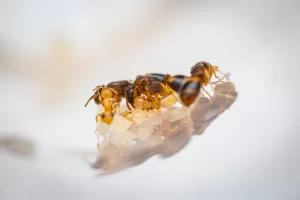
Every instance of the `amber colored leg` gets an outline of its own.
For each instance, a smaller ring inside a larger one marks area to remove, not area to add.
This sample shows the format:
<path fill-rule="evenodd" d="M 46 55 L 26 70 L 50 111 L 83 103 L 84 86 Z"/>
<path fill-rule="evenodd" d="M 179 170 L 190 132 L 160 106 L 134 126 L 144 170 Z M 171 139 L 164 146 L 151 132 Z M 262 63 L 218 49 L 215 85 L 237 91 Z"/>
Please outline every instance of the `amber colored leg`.
<path fill-rule="evenodd" d="M 118 95 L 117 91 L 115 89 L 111 88 L 108 88 L 116 95 Z"/>
<path fill-rule="evenodd" d="M 214 82 L 210 82 L 210 84 L 214 85 L 213 84 L 217 84 L 217 83 L 222 82 L 224 83 L 223 79 L 226 78 L 226 80 L 227 82 L 231 82 L 231 80 L 229 79 L 230 74 L 228 73 L 227 74 L 224 74 L 224 76 L 219 80 Z M 223 74 L 223 73 L 222 73 Z"/>
<path fill-rule="evenodd" d="M 98 114 L 96 117 L 96 121 L 97 127 L 95 131 L 96 132 L 94 132 L 97 137 L 97 148 L 99 152 L 100 150 L 100 145 L 98 131 L 99 126 L 98 128 L 99 123 L 98 116 L 102 116 Z"/>
<path fill-rule="evenodd" d="M 223 82 L 222 79 L 221 80 L 219 76 L 217 76 L 216 71 L 213 71 L 214 76 L 218 79 L 218 82 Z"/>

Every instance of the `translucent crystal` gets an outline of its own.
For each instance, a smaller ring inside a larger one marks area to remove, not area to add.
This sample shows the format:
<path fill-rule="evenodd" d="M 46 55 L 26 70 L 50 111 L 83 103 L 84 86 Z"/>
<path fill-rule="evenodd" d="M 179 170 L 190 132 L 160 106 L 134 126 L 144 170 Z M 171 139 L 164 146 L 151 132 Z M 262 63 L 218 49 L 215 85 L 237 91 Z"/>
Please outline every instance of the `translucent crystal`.
<path fill-rule="evenodd" d="M 180 109 L 174 109 L 169 113 L 168 118 L 168 120 L 172 122 L 175 121 L 182 119 L 184 116 L 185 118 L 186 112 L 184 110 Z"/>
<path fill-rule="evenodd" d="M 132 117 L 133 121 L 137 124 L 140 124 L 144 122 L 147 116 L 147 112 L 143 110 L 139 109 L 134 109 L 132 112 Z"/>
<path fill-rule="evenodd" d="M 163 119 L 167 119 L 169 114 L 170 113 L 172 109 L 168 108 L 169 109 L 164 108 L 162 108 L 160 109 L 160 113 L 159 113 L 161 118 Z"/>
<path fill-rule="evenodd" d="M 159 111 L 150 111 L 148 114 L 147 121 L 149 121 L 152 126 L 160 125 L 162 123 L 162 119 L 163 120 Z"/>
<path fill-rule="evenodd" d="M 168 96 L 161 101 L 161 107 L 166 108 L 168 108 L 172 106 L 177 103 L 177 99 L 172 95 L 170 95 Z"/>
<path fill-rule="evenodd" d="M 163 120 L 162 125 L 161 123 L 160 129 L 162 129 L 164 133 L 171 129 L 172 127 L 172 123 L 168 120 Z"/>
<path fill-rule="evenodd" d="M 137 138 L 136 134 L 133 133 L 128 131 L 120 132 L 115 132 L 115 131 L 111 133 L 110 138 L 110 143 L 118 147 L 124 147 L 131 143 L 133 140 L 137 139 Z"/>
<path fill-rule="evenodd" d="M 145 140 L 150 136 L 152 131 L 150 130 L 152 129 L 146 128 L 140 128 L 138 132 L 138 138 L 141 140 Z"/>
<path fill-rule="evenodd" d="M 226 92 L 224 93 L 233 92 L 235 91 L 235 87 L 233 83 L 227 82 L 226 83 L 218 84 L 215 86 L 214 91 L 216 92 L 223 93 Z"/>
<path fill-rule="evenodd" d="M 129 129 L 132 124 L 132 122 L 131 122 L 120 115 L 119 114 L 115 114 L 113 122 L 110 125 L 111 129 L 117 132 L 123 132 Z"/>
<path fill-rule="evenodd" d="M 100 135 L 104 135 L 104 132 L 105 134 L 108 130 L 109 126 L 107 124 L 99 122 L 101 123 L 98 124 L 98 128 L 97 131 Z"/>
<path fill-rule="evenodd" d="M 214 98 L 213 96 L 212 101 L 216 104 L 220 106 L 220 112 L 222 112 L 230 107 L 237 97 L 237 91 L 236 93 L 234 84 L 227 82 L 228 83 L 224 83 L 216 85 L 214 89 L 215 93 Z"/>

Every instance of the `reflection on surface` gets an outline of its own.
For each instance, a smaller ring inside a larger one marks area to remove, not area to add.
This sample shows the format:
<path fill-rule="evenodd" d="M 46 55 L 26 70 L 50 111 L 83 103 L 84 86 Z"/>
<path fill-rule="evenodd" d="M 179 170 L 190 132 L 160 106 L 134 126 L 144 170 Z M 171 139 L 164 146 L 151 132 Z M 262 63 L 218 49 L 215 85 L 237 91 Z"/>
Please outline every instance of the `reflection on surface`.
<path fill-rule="evenodd" d="M 134 145 L 122 147 L 111 144 L 111 143 L 103 149 L 97 159 L 97 161 L 91 164 L 93 168 L 100 169 L 102 175 L 112 174 L 140 164 L 144 162 L 153 155 L 159 155 L 165 158 L 169 157 L 177 153 L 187 145 L 193 135 L 198 135 L 204 132 L 210 123 L 233 104 L 237 97 L 237 93 L 233 84 L 229 82 L 219 84 L 214 87 L 214 94 L 211 99 L 203 96 L 202 95 L 192 109 L 187 111 L 187 115 L 179 120 L 172 123 L 167 132 L 162 132 L 162 127 L 166 127 L 165 120 L 156 129 L 148 139 L 142 141 L 140 140 Z"/>

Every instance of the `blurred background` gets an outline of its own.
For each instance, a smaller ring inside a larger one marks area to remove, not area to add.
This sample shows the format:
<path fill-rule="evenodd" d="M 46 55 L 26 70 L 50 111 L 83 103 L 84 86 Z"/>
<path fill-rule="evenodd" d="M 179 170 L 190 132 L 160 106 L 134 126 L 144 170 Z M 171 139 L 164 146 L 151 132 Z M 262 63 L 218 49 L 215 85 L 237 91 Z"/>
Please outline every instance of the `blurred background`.
<path fill-rule="evenodd" d="M 18 157 L 0 148 L 0 200 L 32 199 L 148 199 L 299 199 L 300 171 L 299 125 L 296 123 L 299 116 L 299 92 L 297 81 L 299 71 L 298 60 L 300 43 L 299 14 L 300 3 L 295 0 L 280 1 L 276 0 L 253 1 L 237 0 L 172 0 L 157 1 L 143 0 L 114 1 L 78 0 L 54 0 L 50 1 L 26 0 L 1 0 L 0 9 L 1 40 L 0 47 L 0 138 L 16 136 L 25 138 L 33 142 L 36 148 L 35 156 L 30 158 Z M 231 73 L 231 79 L 236 85 L 239 96 L 234 105 L 209 126 L 203 135 L 193 138 L 192 142 L 181 152 L 165 161 L 154 157 L 142 165 L 113 176 L 96 178 L 97 172 L 91 170 L 87 164 L 77 156 L 87 149 L 95 149 L 96 140 L 94 135 L 96 106 L 92 104 L 87 108 L 83 106 L 95 85 L 123 79 L 133 79 L 136 75 L 151 72 L 178 74 L 189 74 L 190 67 L 199 61 L 206 61 L 219 66 L 222 71 Z M 66 148 L 79 149 L 75 156 L 68 156 L 63 153 Z"/>

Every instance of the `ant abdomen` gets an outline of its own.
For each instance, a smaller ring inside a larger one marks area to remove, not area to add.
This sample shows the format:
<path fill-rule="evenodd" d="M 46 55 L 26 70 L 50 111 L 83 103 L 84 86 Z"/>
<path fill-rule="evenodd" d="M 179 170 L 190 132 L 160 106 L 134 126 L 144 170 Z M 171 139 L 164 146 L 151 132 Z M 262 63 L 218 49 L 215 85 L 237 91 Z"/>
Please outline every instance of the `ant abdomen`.
<path fill-rule="evenodd" d="M 102 122 L 107 123 L 105 124 L 110 125 L 112 122 L 114 118 L 114 113 L 110 111 L 106 111 L 101 114 L 101 118 Z"/>
<path fill-rule="evenodd" d="M 179 92 L 180 99 L 182 103 L 186 106 L 189 106 L 194 103 L 198 96 L 200 92 L 201 87 L 201 83 L 199 78 L 195 77 L 192 77 L 190 78 L 184 82 Z"/>
<path fill-rule="evenodd" d="M 175 75 L 173 76 L 172 76 L 169 78 L 167 83 L 170 88 L 174 91 L 178 93 L 179 93 L 180 90 L 184 83 L 188 78 L 187 76 L 181 75 Z"/>

